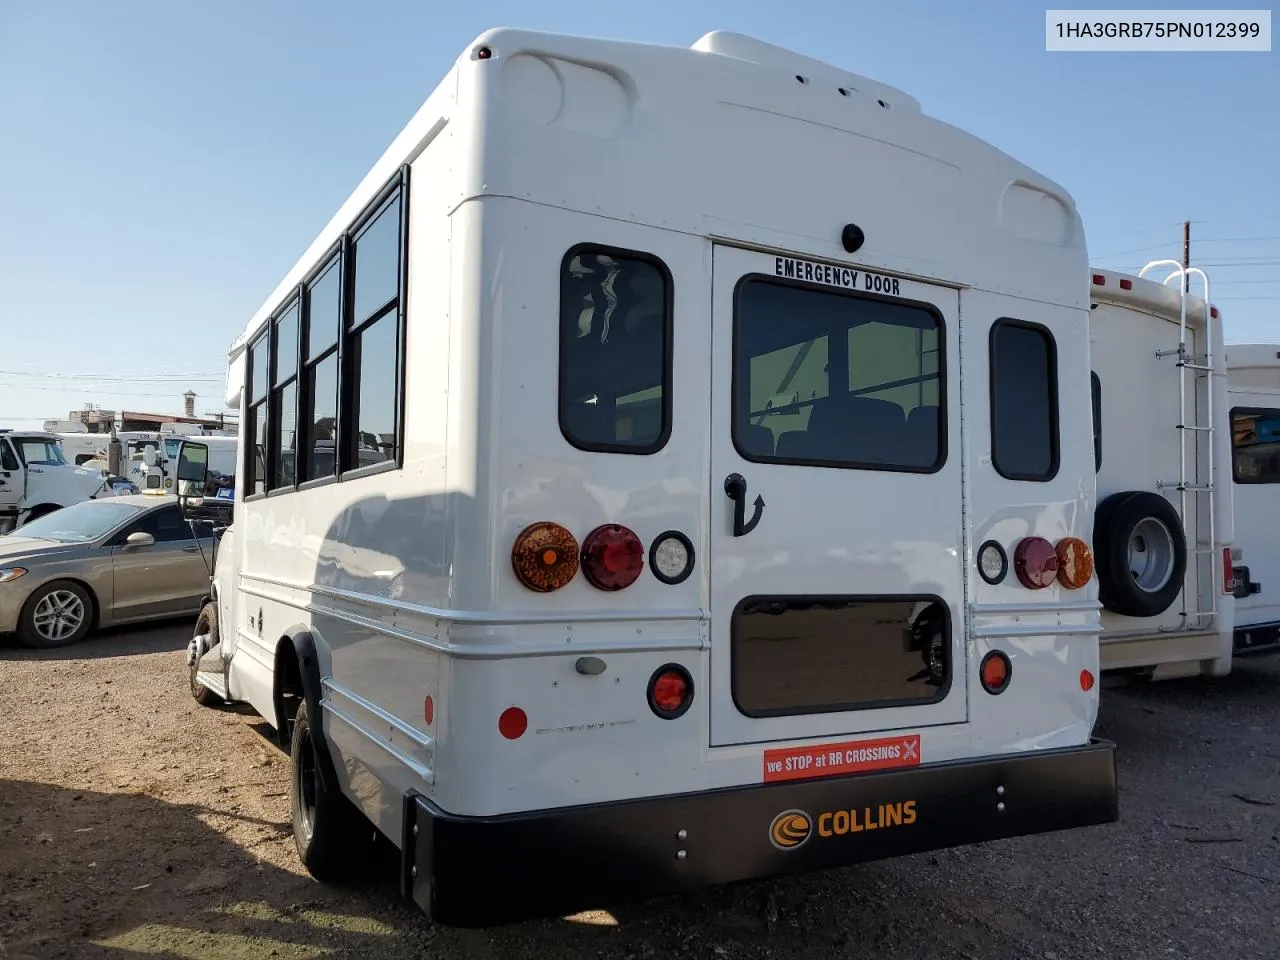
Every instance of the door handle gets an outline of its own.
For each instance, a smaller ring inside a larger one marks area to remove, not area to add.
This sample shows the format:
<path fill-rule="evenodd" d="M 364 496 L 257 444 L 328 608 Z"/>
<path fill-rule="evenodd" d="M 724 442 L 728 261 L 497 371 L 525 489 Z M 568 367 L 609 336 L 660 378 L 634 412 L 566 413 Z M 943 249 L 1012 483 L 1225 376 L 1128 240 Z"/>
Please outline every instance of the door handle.
<path fill-rule="evenodd" d="M 750 520 L 746 520 L 745 516 L 747 485 L 745 478 L 741 474 L 733 473 L 725 479 L 724 488 L 726 493 L 734 503 L 733 536 L 740 537 L 750 533 L 760 521 L 765 504 L 762 496 L 758 494 L 753 502 L 754 510 Z"/>

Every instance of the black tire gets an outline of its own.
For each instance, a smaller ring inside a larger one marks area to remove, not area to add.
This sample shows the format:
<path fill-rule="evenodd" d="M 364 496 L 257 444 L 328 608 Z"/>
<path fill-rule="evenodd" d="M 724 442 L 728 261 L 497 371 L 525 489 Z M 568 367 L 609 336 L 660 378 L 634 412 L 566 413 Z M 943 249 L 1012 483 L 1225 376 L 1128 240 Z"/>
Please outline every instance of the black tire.
<path fill-rule="evenodd" d="M 356 841 L 373 828 L 341 792 L 331 792 L 327 787 L 320 768 L 319 747 L 313 735 L 305 699 L 299 706 L 293 725 L 290 753 L 290 801 L 294 839 L 300 860 L 313 877 L 323 882 L 349 879 L 360 870 L 354 854 Z"/>
<path fill-rule="evenodd" d="M 211 650 L 217 646 L 220 638 L 218 624 L 216 603 L 208 602 L 201 610 L 194 629 L 195 636 L 206 632 L 209 637 L 208 649 Z M 225 704 L 223 698 L 202 684 L 197 682 L 199 659 L 189 668 L 189 679 L 191 694 L 198 704 L 207 707 L 216 707 Z"/>
<path fill-rule="evenodd" d="M 1100 601 L 1107 610 L 1130 617 L 1147 618 L 1161 614 L 1172 605 L 1182 590 L 1187 564 L 1186 536 L 1175 509 L 1163 496 L 1145 491 L 1130 491 L 1115 494 L 1105 499 L 1095 511 L 1094 549 Z M 1130 542 L 1135 542 L 1135 558 L 1142 569 L 1137 572 L 1131 569 Z"/>
<path fill-rule="evenodd" d="M 78 583 L 66 579 L 47 583 L 37 589 L 25 603 L 20 616 L 18 639 L 23 645 L 34 648 L 49 649 L 70 646 L 83 640 L 91 630 L 95 616 L 94 600 L 89 591 Z M 70 621 L 62 618 L 77 617 L 74 628 L 63 635 L 58 627 L 68 625 Z M 51 608 L 57 608 L 63 612 L 54 614 L 53 625 L 47 621 Z"/>

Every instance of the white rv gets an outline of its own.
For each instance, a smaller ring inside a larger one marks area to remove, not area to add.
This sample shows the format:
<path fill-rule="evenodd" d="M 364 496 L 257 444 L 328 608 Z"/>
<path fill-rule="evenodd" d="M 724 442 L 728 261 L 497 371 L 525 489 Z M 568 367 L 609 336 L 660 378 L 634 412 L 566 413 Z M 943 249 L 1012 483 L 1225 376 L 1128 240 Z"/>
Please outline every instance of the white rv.
<path fill-rule="evenodd" d="M 100 471 L 70 464 L 56 435 L 42 431 L 0 431 L 0 534 L 6 533 L 30 520 L 66 506 L 109 493 L 105 478 Z"/>
<path fill-rule="evenodd" d="M 930 117 L 903 91 L 747 37 L 716 31 L 686 49 L 499 29 L 476 39 L 280 283 L 231 350 L 232 394 L 243 428 L 233 519 L 189 653 L 193 694 L 248 702 L 291 748 L 293 828 L 301 860 L 318 878 L 340 876 L 371 823 L 400 849 L 404 892 L 444 924 L 475 925 L 560 913 L 630 898 L 1117 819 L 1114 746 L 1095 737 L 1100 609 L 1089 565 L 1094 496 L 1085 240 L 1074 202 L 1063 188 L 973 136 Z M 312 456 L 329 440 L 338 457 Z"/>
<path fill-rule="evenodd" d="M 1237 654 L 1280 650 L 1280 344 L 1227 344 L 1229 413 L 1232 444 L 1231 477 L 1234 487 L 1236 525 L 1235 574 L 1235 647 Z"/>
<path fill-rule="evenodd" d="M 1199 674 L 1222 677 L 1231 669 L 1234 607 L 1230 554 L 1233 530 L 1230 440 L 1226 430 L 1226 364 L 1218 309 L 1182 286 L 1182 268 L 1165 263 L 1163 281 L 1098 269 L 1092 270 L 1090 330 L 1097 476 L 1097 503 L 1092 540 L 1100 598 L 1103 606 L 1101 651 L 1102 669 L 1135 673 L 1156 679 Z"/>

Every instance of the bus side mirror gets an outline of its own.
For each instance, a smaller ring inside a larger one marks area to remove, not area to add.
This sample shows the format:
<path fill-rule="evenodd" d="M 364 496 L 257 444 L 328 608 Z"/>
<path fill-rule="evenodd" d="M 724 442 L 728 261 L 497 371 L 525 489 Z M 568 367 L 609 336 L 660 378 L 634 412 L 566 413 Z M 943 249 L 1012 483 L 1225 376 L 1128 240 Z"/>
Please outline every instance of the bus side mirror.
<path fill-rule="evenodd" d="M 205 444 L 193 442 L 183 442 L 180 447 L 178 459 L 176 483 L 178 496 L 202 498 L 205 491 L 208 478 L 208 448 Z"/>

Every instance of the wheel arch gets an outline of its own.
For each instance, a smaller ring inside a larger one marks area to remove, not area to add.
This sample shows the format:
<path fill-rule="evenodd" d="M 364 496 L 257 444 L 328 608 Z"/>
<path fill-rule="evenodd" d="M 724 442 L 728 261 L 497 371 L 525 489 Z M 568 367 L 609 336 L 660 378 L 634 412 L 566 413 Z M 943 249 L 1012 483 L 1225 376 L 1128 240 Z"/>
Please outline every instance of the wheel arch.
<path fill-rule="evenodd" d="M 102 603 L 94 588 L 85 580 L 76 576 L 56 576 L 45 581 L 35 588 L 23 603 L 21 616 L 25 616 L 27 611 L 35 599 L 36 595 L 49 585 L 57 583 L 72 583 L 83 589 L 89 597 L 90 603 L 90 631 L 96 630 L 100 627 L 102 622 L 101 615 Z"/>
<path fill-rule="evenodd" d="M 288 750 L 291 742 L 292 723 L 299 702 L 305 701 L 312 737 L 317 749 L 320 769 L 326 788 L 341 792 L 330 750 L 322 726 L 322 685 L 319 668 L 319 662 L 314 637 L 305 626 L 297 625 L 286 632 L 276 643 L 273 676 L 273 704 L 275 715 L 276 738 L 282 749 Z"/>

